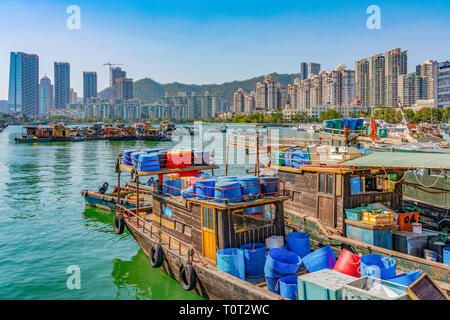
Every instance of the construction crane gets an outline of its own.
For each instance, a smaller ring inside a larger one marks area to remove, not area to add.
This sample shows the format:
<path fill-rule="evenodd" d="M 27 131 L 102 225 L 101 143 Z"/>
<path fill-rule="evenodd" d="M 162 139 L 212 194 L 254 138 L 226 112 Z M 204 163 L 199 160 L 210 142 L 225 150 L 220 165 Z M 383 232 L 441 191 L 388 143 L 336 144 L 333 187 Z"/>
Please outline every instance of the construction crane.
<path fill-rule="evenodd" d="M 112 66 L 117 66 L 122 65 L 124 64 L 114 64 L 110 62 L 108 62 L 103 64 L 105 67 L 105 65 L 109 66 L 110 81 L 109 92 L 109 99 L 112 99 L 112 89 L 113 85 L 112 74 Z"/>

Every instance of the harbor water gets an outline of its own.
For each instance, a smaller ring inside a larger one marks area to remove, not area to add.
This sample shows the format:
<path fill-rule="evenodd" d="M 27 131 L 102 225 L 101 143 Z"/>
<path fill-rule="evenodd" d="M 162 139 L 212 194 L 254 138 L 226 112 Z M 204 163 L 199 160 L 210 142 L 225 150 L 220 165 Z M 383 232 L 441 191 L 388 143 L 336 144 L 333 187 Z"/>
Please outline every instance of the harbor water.
<path fill-rule="evenodd" d="M 85 206 L 84 200 L 80 194 L 81 190 L 96 190 L 107 180 L 110 185 L 110 192 L 117 182 L 114 166 L 118 154 L 128 149 L 144 149 L 156 146 L 172 148 L 180 142 L 158 142 L 136 141 L 119 142 L 99 141 L 31 144 L 15 144 L 14 139 L 22 134 L 22 126 L 10 126 L 0 134 L 0 275 L 0 298 L 5 299 L 202 299 L 193 292 L 185 292 L 178 282 L 160 270 L 151 268 L 148 259 L 129 232 L 125 231 L 122 235 L 116 235 L 113 230 L 114 213 Z M 247 165 L 231 165 L 230 175 L 242 175 L 244 168 L 252 168 L 251 164 Z M 308 133 L 283 128 L 287 133 L 295 135 Z M 74 283 L 80 283 L 80 289 L 73 288 Z M 221 125 L 208 125 L 204 127 L 217 128 Z M 215 174 L 224 174 L 223 167 Z M 76 275 L 80 282 L 73 282 Z M 219 152 L 219 159 L 225 152 Z"/>

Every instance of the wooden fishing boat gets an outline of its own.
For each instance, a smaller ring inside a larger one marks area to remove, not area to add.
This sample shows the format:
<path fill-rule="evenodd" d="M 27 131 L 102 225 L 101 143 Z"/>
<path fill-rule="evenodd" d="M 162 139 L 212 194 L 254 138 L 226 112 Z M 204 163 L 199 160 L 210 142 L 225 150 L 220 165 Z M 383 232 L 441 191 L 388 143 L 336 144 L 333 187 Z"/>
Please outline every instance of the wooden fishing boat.
<path fill-rule="evenodd" d="M 116 169 L 118 176 L 118 185 L 120 189 L 121 171 L 131 172 L 136 178 L 136 192 L 138 200 L 141 192 L 139 181 L 142 177 L 157 174 L 159 179 L 150 193 L 152 200 L 152 207 L 142 206 L 141 202 L 137 201 L 135 209 L 129 209 L 117 202 L 118 209 L 114 221 L 115 233 L 122 233 L 125 225 L 149 258 L 151 266 L 160 268 L 178 281 L 185 290 L 193 290 L 200 295 L 209 299 L 248 299 L 252 300 L 281 299 L 283 297 L 266 290 L 264 277 L 243 280 L 217 269 L 216 250 L 226 248 L 238 248 L 243 244 L 264 242 L 267 237 L 274 235 L 284 235 L 283 202 L 290 198 L 281 187 L 276 192 L 268 194 L 259 194 L 256 199 L 243 198 L 241 202 L 235 202 L 223 199 L 211 198 L 207 200 L 198 199 L 194 190 L 194 197 L 185 199 L 181 196 L 173 196 L 172 187 L 163 184 L 164 175 L 177 173 L 183 176 L 197 175 L 199 171 L 212 170 L 219 167 L 213 165 L 199 166 L 138 172 L 134 167 L 123 164 L 121 155 L 119 157 Z M 268 214 L 261 218 L 245 215 L 245 209 L 260 207 Z"/>
<path fill-rule="evenodd" d="M 81 195 L 84 197 L 85 203 L 88 206 L 94 207 L 105 210 L 113 211 L 117 211 L 117 187 L 110 193 L 103 193 L 99 191 L 95 192 L 86 190 L 81 191 Z M 121 187 L 119 197 L 121 205 L 128 209 L 136 208 L 136 188 L 134 183 L 134 185 L 127 182 L 124 187 Z M 147 192 L 151 189 L 141 184 L 141 191 L 142 195 L 141 197 L 143 205 L 151 207 L 152 203 L 148 196 L 144 193 Z"/>
<path fill-rule="evenodd" d="M 51 142 L 62 142 L 71 140 L 71 131 L 62 124 L 61 125 L 52 125 L 48 127 L 36 126 L 24 126 L 23 129 L 24 131 L 21 138 L 15 138 L 15 143 L 28 143 Z"/>
<path fill-rule="evenodd" d="M 389 246 L 381 242 L 375 244 L 370 241 L 363 242 L 362 239 L 349 234 L 349 230 L 353 227 L 374 237 L 378 230 L 384 230 L 391 232 L 399 227 L 392 224 L 384 226 L 363 224 L 359 221 L 353 221 L 346 218 L 346 210 L 375 203 L 382 203 L 395 210 L 399 210 L 404 206 L 403 201 L 402 183 L 404 175 L 411 169 L 430 167 L 441 170 L 446 170 L 450 168 L 449 158 L 444 158 L 438 154 L 431 154 L 426 157 L 402 153 L 384 153 L 376 153 L 347 161 L 339 165 L 331 166 L 325 166 L 317 164 L 306 164 L 295 167 L 272 165 L 270 170 L 286 182 L 286 188 L 292 193 L 292 201 L 285 202 L 285 214 L 288 226 L 309 234 L 313 245 L 331 245 L 337 254 L 341 251 L 342 247 L 351 246 L 356 253 L 367 254 L 382 254 L 395 258 L 398 272 L 405 272 L 419 269 L 427 273 L 446 290 L 450 290 L 450 266 L 439 262 L 427 260 L 421 257 L 395 251 Z M 351 178 L 365 178 L 367 188 L 362 192 L 352 193 Z M 392 173 L 398 177 L 395 181 L 389 178 Z"/>

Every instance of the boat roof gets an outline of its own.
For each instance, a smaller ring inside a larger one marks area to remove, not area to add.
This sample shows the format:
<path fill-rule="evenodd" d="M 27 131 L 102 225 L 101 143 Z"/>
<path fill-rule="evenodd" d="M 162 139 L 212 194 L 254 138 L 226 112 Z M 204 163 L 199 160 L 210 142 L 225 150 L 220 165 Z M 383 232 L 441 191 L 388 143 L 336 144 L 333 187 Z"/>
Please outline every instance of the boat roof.
<path fill-rule="evenodd" d="M 429 168 L 432 169 L 450 169 L 450 154 L 440 154 L 415 152 L 409 152 L 405 153 L 401 152 L 374 152 L 374 153 L 344 162 L 342 165 L 354 166 L 395 168 L 404 169 Z"/>

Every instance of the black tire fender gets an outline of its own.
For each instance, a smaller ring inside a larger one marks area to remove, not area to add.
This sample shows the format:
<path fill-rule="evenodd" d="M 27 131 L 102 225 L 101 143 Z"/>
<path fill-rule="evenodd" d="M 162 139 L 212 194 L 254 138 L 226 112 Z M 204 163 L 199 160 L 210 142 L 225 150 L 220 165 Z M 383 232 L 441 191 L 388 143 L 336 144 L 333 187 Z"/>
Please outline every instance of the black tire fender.
<path fill-rule="evenodd" d="M 154 244 L 150 250 L 149 257 L 150 265 L 155 268 L 157 268 L 161 267 L 164 261 L 164 254 L 162 248 L 160 244 Z"/>
<path fill-rule="evenodd" d="M 189 263 L 185 266 L 182 264 L 180 264 L 179 271 L 179 280 L 180 284 L 184 290 L 189 291 L 193 290 L 195 288 L 197 281 L 197 276 L 193 267 L 191 263 Z M 187 273 L 187 278 L 186 275 L 186 271 Z"/>
<path fill-rule="evenodd" d="M 116 215 L 114 218 L 114 232 L 117 234 L 121 234 L 124 232 L 125 222 L 123 217 L 121 216 L 123 215 Z"/>

